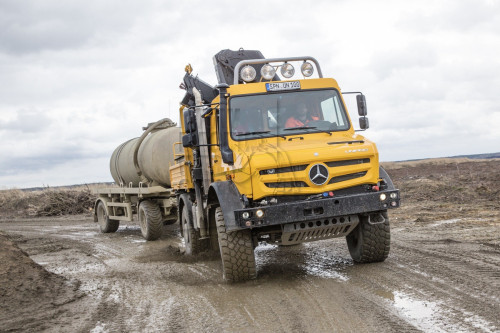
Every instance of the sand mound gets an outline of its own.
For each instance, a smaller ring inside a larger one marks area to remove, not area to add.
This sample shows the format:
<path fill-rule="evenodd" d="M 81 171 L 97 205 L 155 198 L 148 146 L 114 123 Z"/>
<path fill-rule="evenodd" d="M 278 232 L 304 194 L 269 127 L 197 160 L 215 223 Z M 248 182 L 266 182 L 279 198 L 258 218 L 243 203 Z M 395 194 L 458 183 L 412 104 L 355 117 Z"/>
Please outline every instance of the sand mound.
<path fill-rule="evenodd" d="M 55 274 L 49 272 L 29 258 L 27 254 L 16 246 L 4 233 L 0 232 L 0 321 L 3 326 L 1 330 L 9 331 L 24 330 L 43 330 L 49 319 L 62 312 L 61 305 L 71 302 L 79 297 L 78 284 Z"/>

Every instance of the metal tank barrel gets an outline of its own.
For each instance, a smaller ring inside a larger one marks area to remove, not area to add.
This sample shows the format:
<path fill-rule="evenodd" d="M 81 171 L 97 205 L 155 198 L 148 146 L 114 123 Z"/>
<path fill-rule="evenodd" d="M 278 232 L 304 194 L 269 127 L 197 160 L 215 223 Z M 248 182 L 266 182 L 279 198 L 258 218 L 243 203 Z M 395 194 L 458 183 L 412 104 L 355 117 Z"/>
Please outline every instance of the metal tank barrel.
<path fill-rule="evenodd" d="M 170 187 L 170 180 L 169 167 L 174 164 L 175 159 L 173 146 L 175 142 L 181 141 L 181 128 L 177 127 L 170 119 L 166 118 L 148 126 L 142 136 L 125 142 L 116 148 L 111 156 L 110 165 L 111 174 L 116 184 L 120 185 L 138 187 L 140 181 L 149 185 L 160 185 Z"/>

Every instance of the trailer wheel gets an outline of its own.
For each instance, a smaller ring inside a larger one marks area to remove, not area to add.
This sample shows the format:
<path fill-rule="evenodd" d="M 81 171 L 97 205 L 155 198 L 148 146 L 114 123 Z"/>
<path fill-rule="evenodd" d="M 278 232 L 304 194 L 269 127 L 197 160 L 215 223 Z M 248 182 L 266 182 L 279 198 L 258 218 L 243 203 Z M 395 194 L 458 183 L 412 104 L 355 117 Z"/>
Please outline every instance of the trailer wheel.
<path fill-rule="evenodd" d="M 222 209 L 217 206 L 215 213 L 215 217 L 217 228 L 219 245 L 222 261 L 224 279 L 231 282 L 242 281 L 256 278 L 256 267 L 255 258 L 251 234 L 251 230 L 241 230 L 228 233 L 226 231 Z"/>
<path fill-rule="evenodd" d="M 97 206 L 97 219 L 101 233 L 109 233 L 116 232 L 119 227 L 119 221 L 117 220 L 113 220 L 109 219 L 109 217 L 106 211 L 105 204 L 101 201 L 100 201 Z"/>
<path fill-rule="evenodd" d="M 139 204 L 138 217 L 142 234 L 145 239 L 149 241 L 157 240 L 162 234 L 162 217 L 160 207 L 156 204 L 150 201 L 145 200 L 147 201 L 143 201 Z"/>
<path fill-rule="evenodd" d="M 189 220 L 189 213 L 187 205 L 184 205 L 182 212 L 181 224 L 183 237 L 184 240 L 185 252 L 186 255 L 195 255 L 203 251 L 206 247 L 205 240 L 200 240 L 200 232 L 193 228 Z"/>
<path fill-rule="evenodd" d="M 367 263 L 384 261 L 388 256 L 390 249 L 390 227 L 387 212 L 382 213 L 385 219 L 385 223 L 375 224 L 370 224 L 368 221 L 368 217 L 361 217 L 358 225 L 350 234 L 346 236 L 347 243 L 350 254 L 353 260 L 358 263 Z"/>

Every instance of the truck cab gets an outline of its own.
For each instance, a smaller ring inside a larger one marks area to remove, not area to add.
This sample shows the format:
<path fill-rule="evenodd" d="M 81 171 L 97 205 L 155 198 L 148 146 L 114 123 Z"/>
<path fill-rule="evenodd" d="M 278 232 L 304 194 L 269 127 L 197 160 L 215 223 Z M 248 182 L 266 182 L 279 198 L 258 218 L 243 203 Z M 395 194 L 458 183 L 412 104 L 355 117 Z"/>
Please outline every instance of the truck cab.
<path fill-rule="evenodd" d="M 214 87 L 191 75 L 191 68 L 187 66 L 183 86 L 187 91 L 180 110 L 183 137 L 184 157 L 170 168 L 172 185 L 178 192 L 179 218 L 188 253 L 194 253 L 207 248 L 220 251 L 226 280 L 236 281 L 254 278 L 257 273 L 253 249 L 262 241 L 284 246 L 337 237 L 345 237 L 353 261 L 360 263 L 383 261 L 389 255 L 390 239 L 388 209 L 399 207 L 399 194 L 386 172 L 379 166 L 377 146 L 355 130 L 340 88 L 334 78 L 324 78 L 318 61 L 310 56 L 266 59 L 259 51 L 240 51 L 223 50 L 213 58 L 219 83 Z M 356 93 L 360 130 L 368 129 L 366 101 L 363 94 Z"/>

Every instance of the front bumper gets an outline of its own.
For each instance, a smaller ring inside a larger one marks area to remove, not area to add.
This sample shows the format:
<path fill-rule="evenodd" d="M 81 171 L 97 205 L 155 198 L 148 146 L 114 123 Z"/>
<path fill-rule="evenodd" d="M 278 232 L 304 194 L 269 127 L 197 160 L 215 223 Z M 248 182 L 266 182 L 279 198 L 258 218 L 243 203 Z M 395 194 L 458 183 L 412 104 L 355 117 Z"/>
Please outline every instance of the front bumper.
<path fill-rule="evenodd" d="M 233 230 L 259 228 L 268 226 L 279 225 L 295 222 L 306 222 L 323 220 L 331 218 L 352 215 L 375 212 L 400 207 L 400 194 L 398 189 L 394 190 L 384 190 L 382 191 L 334 197 L 330 197 L 313 200 L 304 200 L 238 210 L 234 210 L 235 216 L 236 226 Z M 263 215 L 259 217 L 258 210 L 262 211 Z M 386 199 L 382 200 L 384 194 Z"/>

